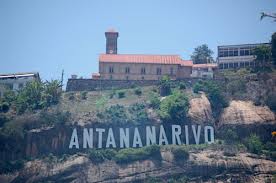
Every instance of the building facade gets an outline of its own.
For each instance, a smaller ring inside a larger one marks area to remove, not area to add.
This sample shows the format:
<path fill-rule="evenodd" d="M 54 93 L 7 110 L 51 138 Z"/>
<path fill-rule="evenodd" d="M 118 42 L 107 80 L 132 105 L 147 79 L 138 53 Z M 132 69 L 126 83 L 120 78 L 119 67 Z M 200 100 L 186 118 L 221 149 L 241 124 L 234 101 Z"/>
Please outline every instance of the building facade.
<path fill-rule="evenodd" d="M 218 56 L 217 60 L 219 67 L 219 69 L 233 69 L 240 68 L 253 67 L 256 65 L 255 60 L 254 49 L 259 46 L 263 45 L 267 46 L 271 46 L 270 45 L 269 43 L 262 43 L 258 44 L 248 44 L 236 45 L 218 46 Z"/>
<path fill-rule="evenodd" d="M 217 64 L 213 63 L 209 63 L 211 64 L 194 64 L 192 68 L 192 72 L 191 77 L 196 78 L 206 78 L 210 79 L 214 77 L 214 72 L 217 68 Z"/>
<path fill-rule="evenodd" d="M 31 73 L 23 73 L 5 74 L 0 74 L 0 97 L 2 97 L 5 92 L 5 91 L 10 90 L 17 91 L 24 87 L 27 83 L 36 80 L 40 80 L 39 73 L 35 72 L 34 73 L 30 72 Z"/>
<path fill-rule="evenodd" d="M 160 80 L 164 75 L 168 75 L 172 79 L 178 79 L 191 77 L 192 69 L 193 64 L 192 61 L 187 61 L 183 60 L 177 55 L 166 55 L 132 54 L 117 54 L 117 39 L 119 34 L 113 30 L 111 31 L 105 32 L 106 39 L 106 54 L 101 54 L 99 57 L 99 74 L 95 73 L 92 75 L 93 79 L 114 80 Z"/>

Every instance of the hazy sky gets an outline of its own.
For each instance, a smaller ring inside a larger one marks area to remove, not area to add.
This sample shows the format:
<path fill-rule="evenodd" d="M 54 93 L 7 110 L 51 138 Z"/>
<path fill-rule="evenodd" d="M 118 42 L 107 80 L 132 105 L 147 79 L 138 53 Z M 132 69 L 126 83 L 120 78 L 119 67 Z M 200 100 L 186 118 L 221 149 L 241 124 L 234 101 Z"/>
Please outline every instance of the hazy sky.
<path fill-rule="evenodd" d="M 214 57 L 217 57 L 217 45 L 269 42 L 271 34 L 276 31 L 276 23 L 267 18 L 260 22 L 260 15 L 261 11 L 270 12 L 276 12 L 276 0 L 138 0 L 134 1 L 128 0 L 13 0 L 0 0 L 0 73 L 39 71 L 43 80 L 60 79 L 62 69 L 65 69 L 65 80 L 73 74 L 89 78 L 93 72 L 98 72 L 98 55 L 105 52 L 105 38 L 104 33 L 108 28 L 113 28 L 119 31 L 118 48 L 118 53 L 142 54 L 178 54 L 184 59 L 189 59 L 195 47 L 205 43 L 215 52 Z"/>

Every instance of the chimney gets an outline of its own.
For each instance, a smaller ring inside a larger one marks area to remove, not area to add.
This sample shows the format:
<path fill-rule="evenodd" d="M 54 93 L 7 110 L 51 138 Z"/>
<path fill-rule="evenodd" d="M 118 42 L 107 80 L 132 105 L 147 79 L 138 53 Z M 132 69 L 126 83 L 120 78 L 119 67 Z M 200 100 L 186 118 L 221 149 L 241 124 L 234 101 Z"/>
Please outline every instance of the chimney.
<path fill-rule="evenodd" d="M 106 33 L 105 31 L 106 43 L 106 54 L 117 54 L 117 39 L 119 35 L 120 34 L 113 29 L 108 30 Z"/>

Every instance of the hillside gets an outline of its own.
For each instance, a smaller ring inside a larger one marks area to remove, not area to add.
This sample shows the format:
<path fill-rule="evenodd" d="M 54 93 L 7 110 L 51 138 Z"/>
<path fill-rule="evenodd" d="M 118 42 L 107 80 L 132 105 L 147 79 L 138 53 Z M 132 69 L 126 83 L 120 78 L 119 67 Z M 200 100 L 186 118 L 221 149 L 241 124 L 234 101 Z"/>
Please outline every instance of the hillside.
<path fill-rule="evenodd" d="M 252 74 L 245 70 L 220 74 L 220 78 L 214 81 L 200 80 L 194 83 L 187 81 L 169 81 L 165 78 L 159 85 L 141 87 L 137 86 L 121 89 L 94 91 L 70 92 L 61 92 L 56 85 L 47 84 L 38 92 L 31 87 L 40 88 L 34 84 L 14 98 L 10 97 L 1 101 L 1 121 L 0 182 L 143 182 L 220 182 L 268 182 L 276 179 L 276 137 L 274 133 L 276 129 L 275 106 L 276 80 L 273 74 Z M 215 142 L 211 145 L 199 144 L 181 145 L 150 146 L 140 148 L 120 149 L 68 149 L 73 127 L 78 129 L 94 127 L 127 127 L 152 125 L 157 127 L 161 125 L 167 126 L 172 124 L 185 125 L 212 125 L 215 130 Z M 23 98 L 25 93 L 32 95 L 31 99 Z"/>

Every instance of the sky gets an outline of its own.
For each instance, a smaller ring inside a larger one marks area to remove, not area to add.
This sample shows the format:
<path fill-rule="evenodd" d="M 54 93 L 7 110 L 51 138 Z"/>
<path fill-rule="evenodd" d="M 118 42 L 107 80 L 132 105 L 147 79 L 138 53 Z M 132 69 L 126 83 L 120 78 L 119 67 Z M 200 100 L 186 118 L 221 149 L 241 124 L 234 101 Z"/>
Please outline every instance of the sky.
<path fill-rule="evenodd" d="M 91 78 L 92 73 L 98 72 L 98 55 L 105 52 L 105 37 L 104 32 L 111 28 L 119 32 L 118 49 L 118 54 L 178 54 L 185 60 L 189 60 L 194 48 L 202 44 L 207 44 L 214 52 L 213 58 L 217 58 L 217 46 L 222 45 L 270 42 L 272 32 L 276 32 L 276 22 L 269 18 L 260 21 L 260 12 L 276 13 L 276 0 L 139 0 L 133 1 L 127 0 L 22 0 L 0 0 L 0 73 L 31 72 L 39 72 L 42 80 L 60 79 L 64 68 L 64 82 L 73 74 L 87 78 Z"/>

